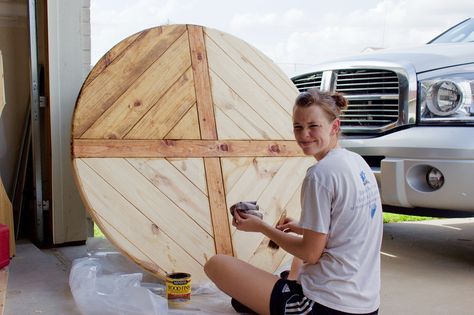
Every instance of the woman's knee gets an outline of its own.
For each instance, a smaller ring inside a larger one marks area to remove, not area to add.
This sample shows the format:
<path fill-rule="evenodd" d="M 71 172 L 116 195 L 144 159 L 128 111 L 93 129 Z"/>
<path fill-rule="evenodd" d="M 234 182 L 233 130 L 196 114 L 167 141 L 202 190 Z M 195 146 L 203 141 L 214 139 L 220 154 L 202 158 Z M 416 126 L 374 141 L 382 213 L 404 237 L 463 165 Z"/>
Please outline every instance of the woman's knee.
<path fill-rule="evenodd" d="M 207 261 L 204 266 L 204 270 L 207 276 L 212 279 L 215 274 L 217 273 L 219 269 L 221 269 L 224 264 L 225 266 L 226 257 L 228 256 L 220 254 L 216 254 Z"/>

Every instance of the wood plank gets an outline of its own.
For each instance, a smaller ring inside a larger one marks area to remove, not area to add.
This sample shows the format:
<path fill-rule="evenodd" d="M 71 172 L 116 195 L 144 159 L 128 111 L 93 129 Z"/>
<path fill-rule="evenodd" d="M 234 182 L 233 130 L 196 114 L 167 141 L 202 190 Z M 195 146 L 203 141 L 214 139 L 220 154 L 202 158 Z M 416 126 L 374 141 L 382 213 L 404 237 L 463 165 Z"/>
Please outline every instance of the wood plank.
<path fill-rule="evenodd" d="M 169 199 L 168 196 L 150 182 L 147 177 L 142 174 L 124 159 L 83 159 L 83 161 L 97 173 L 140 212 L 160 227 L 160 231 L 172 239 L 178 244 L 192 257 L 200 263 L 204 264 L 208 258 L 214 254 L 214 241 L 211 235 L 212 229 L 209 222 L 204 228 L 197 224 L 195 218 L 191 216 L 180 208 Z M 124 220 L 121 224 L 128 224 L 128 220 Z"/>
<path fill-rule="evenodd" d="M 212 236 L 213 232 L 211 224 L 209 204 L 207 196 L 203 193 L 186 177 L 181 173 L 171 164 L 165 159 L 126 159 L 133 166 L 156 187 L 198 224 Z"/>
<path fill-rule="evenodd" d="M 268 92 L 264 90 L 244 71 L 223 50 L 212 41 L 206 42 L 209 62 L 209 68 L 219 76 L 227 85 L 232 87 L 235 93 L 254 109 L 254 111 L 277 131 L 282 139 L 293 139 L 292 120 L 291 114 L 284 110 L 272 97 Z"/>
<path fill-rule="evenodd" d="M 1 178 L 0 179 L 0 223 L 9 226 L 9 237 L 10 257 L 14 256 L 16 252 L 15 241 L 14 225 L 13 214 L 13 208 L 3 185 Z"/>
<path fill-rule="evenodd" d="M 165 280 L 167 271 L 158 266 L 155 261 L 161 257 L 154 255 L 154 251 L 145 253 L 133 243 L 117 229 L 106 221 L 102 216 L 92 212 L 88 209 L 93 219 L 94 223 L 98 225 L 101 231 L 107 231 L 107 240 L 111 242 L 114 246 L 133 261 L 143 267 L 148 271 L 163 280 Z"/>
<path fill-rule="evenodd" d="M 191 181 L 197 187 L 207 196 L 208 195 L 206 183 L 204 166 L 204 162 L 202 158 L 168 158 L 167 160 L 179 171 Z"/>
<path fill-rule="evenodd" d="M 0 49 L 0 117 L 1 117 L 3 110 L 6 104 L 5 92 L 4 83 L 4 77 L 3 62 L 2 53 Z"/>
<path fill-rule="evenodd" d="M 293 82 L 289 79 L 288 75 L 272 60 L 270 58 L 254 47 L 249 45 L 249 49 L 253 50 L 255 54 L 263 61 L 262 70 L 267 73 L 267 77 L 271 77 L 273 73 L 275 76 L 275 84 L 278 77 L 281 81 L 278 85 L 282 84 L 286 84 L 289 89 L 288 91 L 295 91 L 289 93 L 298 93 L 297 89 Z"/>
<path fill-rule="evenodd" d="M 284 163 L 272 180 L 266 187 L 264 192 L 262 193 L 257 201 L 261 208 L 265 210 L 266 215 L 264 217 L 265 222 L 271 225 L 275 223 L 298 188 L 304 177 L 308 166 L 313 164 L 315 159 L 303 158 L 289 158 Z M 233 240 L 236 245 L 234 249 L 238 257 L 243 260 L 249 261 L 264 239 L 264 235 L 257 233 L 239 233 L 237 232 L 233 234 Z M 293 190 L 288 188 L 293 186 Z"/>
<path fill-rule="evenodd" d="M 243 200 L 259 200 L 260 196 L 273 179 L 285 162 L 287 158 L 253 158 L 245 171 L 232 188 L 233 189 L 226 191 L 227 203 L 230 205 Z"/>
<path fill-rule="evenodd" d="M 94 123 L 81 137 L 84 138 L 103 138 L 120 139 L 124 137 L 139 120 L 153 123 L 154 119 L 146 117 L 151 107 L 174 107 L 169 104 L 170 98 L 182 97 L 188 97 L 183 103 L 186 105 L 185 112 L 194 104 L 194 91 L 187 93 L 181 87 L 187 88 L 192 87 L 192 75 L 191 71 L 186 71 L 191 65 L 189 54 L 189 48 L 186 34 L 184 34 L 175 42 L 119 97 Z M 142 134 L 138 133 L 135 138 L 150 138 L 146 130 Z M 173 99 L 172 105 L 176 105 L 180 104 L 180 100 Z M 161 97 L 166 101 L 160 101 Z M 169 108 L 168 112 L 173 113 Z"/>
<path fill-rule="evenodd" d="M 201 137 L 199 126 L 199 120 L 197 110 L 197 108 L 194 104 L 188 111 L 180 121 L 176 123 L 169 133 L 162 138 L 167 139 L 174 140 L 183 139 L 200 139 Z"/>
<path fill-rule="evenodd" d="M 194 25 L 188 25 L 188 30 L 192 64 L 195 85 L 197 105 L 202 139 L 217 139 L 217 132 L 214 115 L 213 104 L 211 93 L 211 88 L 209 74 L 207 55 L 206 48 L 204 41 L 203 27 Z"/>
<path fill-rule="evenodd" d="M 74 138 L 78 138 L 119 98 L 140 75 L 157 59 L 167 50 L 169 46 L 179 38 L 186 30 L 185 26 L 180 25 L 154 28 L 143 31 L 144 35 L 137 39 L 115 62 L 109 65 L 100 75 L 81 91 L 74 114 L 72 132 Z"/>
<path fill-rule="evenodd" d="M 128 47 L 128 46 L 132 45 L 135 40 L 140 36 L 144 36 L 145 32 L 139 32 L 128 37 L 119 42 L 100 58 L 98 62 L 94 66 L 87 77 L 83 85 L 83 87 L 87 86 L 111 64 L 115 61 L 115 59 L 120 57 Z"/>
<path fill-rule="evenodd" d="M 186 114 L 195 103 L 196 101 L 191 69 L 189 68 L 181 78 L 167 92 L 139 122 L 126 134 L 124 138 L 129 139 L 163 139 L 173 128 Z M 192 131 L 199 132 L 198 126 L 196 130 Z"/>
<path fill-rule="evenodd" d="M 217 127 L 217 131 L 219 139 L 248 140 L 253 139 L 229 117 L 218 107 L 216 107 L 215 110 L 216 123 Z"/>
<path fill-rule="evenodd" d="M 0 269 L 0 315 L 3 315 L 4 313 L 5 306 L 8 280 L 8 267 L 3 267 L 5 268 Z"/>
<path fill-rule="evenodd" d="M 273 71 L 270 73 L 264 73 L 265 70 L 271 69 L 255 53 L 249 44 L 235 37 L 220 31 L 206 27 L 205 34 L 209 37 L 205 40 L 211 40 L 224 51 L 228 54 L 230 58 L 240 66 L 249 76 L 253 78 L 260 88 L 268 92 L 276 102 L 290 114 L 292 114 L 292 109 L 294 101 L 298 93 L 296 88 L 289 89 L 287 82 L 279 82 L 280 76 Z M 286 81 L 291 81 L 287 76 Z"/>
<path fill-rule="evenodd" d="M 215 72 L 211 71 L 210 73 L 213 92 L 213 97 L 216 108 L 222 110 L 228 117 L 234 121 L 236 125 L 252 138 L 257 140 L 264 139 L 277 139 L 281 137 L 275 129 L 263 119 L 259 116 L 257 112 L 226 84 Z M 226 128 L 226 122 L 216 116 L 216 124 L 218 128 Z M 220 134 L 219 139 L 224 139 Z M 231 138 L 230 134 L 229 136 L 225 138 Z"/>
<path fill-rule="evenodd" d="M 264 238 L 253 255 L 251 257 L 248 262 L 255 266 L 262 268 L 269 268 L 272 272 L 278 269 L 289 254 L 287 252 L 280 248 L 276 250 L 268 248 L 269 238 Z M 290 200 L 285 206 L 283 210 L 287 212 L 287 216 L 298 220 L 300 216 L 301 210 L 300 198 L 301 190 L 301 184 L 293 195 Z M 272 227 L 276 225 L 278 220 L 272 223 Z"/>
<path fill-rule="evenodd" d="M 164 157 L 168 158 L 187 157 L 250 157 L 254 156 L 258 157 L 262 156 L 281 157 L 304 156 L 303 152 L 295 141 L 282 141 L 262 140 L 258 141 L 244 140 L 121 140 L 99 139 L 75 139 L 72 145 L 72 155 L 77 158 L 84 157 L 137 157 L 141 158 L 152 157 Z"/>
<path fill-rule="evenodd" d="M 226 194 L 231 190 L 245 172 L 250 164 L 252 164 L 254 157 L 250 158 L 222 158 L 221 161 L 225 188 Z"/>
<path fill-rule="evenodd" d="M 117 231 L 118 231 L 129 241 L 134 244 L 139 244 L 143 251 L 147 253 L 153 261 L 159 263 L 160 268 L 170 273 L 173 270 L 177 270 L 189 272 L 197 277 L 203 278 L 202 265 L 191 256 L 161 229 L 157 229 L 158 223 L 145 216 L 139 211 L 123 196 L 94 171 L 82 160 L 77 159 L 73 161 L 82 183 L 80 187 L 86 197 L 87 208 L 91 209 Z M 113 239 L 113 243 L 122 245 L 116 235 L 107 235 L 108 230 L 104 230 L 107 236 Z"/>
<path fill-rule="evenodd" d="M 234 251 L 233 249 L 228 216 L 228 212 L 226 202 L 225 193 L 220 162 L 220 158 L 205 158 L 204 160 L 206 175 L 207 173 L 207 181 L 209 200 L 211 212 L 212 223 L 214 230 L 215 249 L 217 254 L 233 255 Z"/>

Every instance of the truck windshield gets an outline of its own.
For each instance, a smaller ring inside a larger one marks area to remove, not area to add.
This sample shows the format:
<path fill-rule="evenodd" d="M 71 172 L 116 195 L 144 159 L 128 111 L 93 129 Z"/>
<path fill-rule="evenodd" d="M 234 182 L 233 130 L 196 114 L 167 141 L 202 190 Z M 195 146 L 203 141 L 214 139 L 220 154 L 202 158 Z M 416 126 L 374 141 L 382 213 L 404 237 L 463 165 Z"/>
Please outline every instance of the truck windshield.
<path fill-rule="evenodd" d="M 432 40 L 427 44 L 448 43 L 471 42 L 474 42 L 474 19 L 470 18 L 460 23 L 449 29 Z"/>

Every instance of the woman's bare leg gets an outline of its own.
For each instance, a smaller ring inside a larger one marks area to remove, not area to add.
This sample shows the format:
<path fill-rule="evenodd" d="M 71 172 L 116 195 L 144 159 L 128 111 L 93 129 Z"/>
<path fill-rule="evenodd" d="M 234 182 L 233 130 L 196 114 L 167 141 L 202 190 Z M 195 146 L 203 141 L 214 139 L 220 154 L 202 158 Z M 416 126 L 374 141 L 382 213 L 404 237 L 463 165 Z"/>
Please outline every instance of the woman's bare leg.
<path fill-rule="evenodd" d="M 259 314 L 269 314 L 270 311 L 269 306 L 271 293 L 275 284 L 279 277 L 255 267 L 245 262 L 233 257 L 224 255 L 215 255 L 205 264 L 204 269 L 208 277 L 224 292 L 239 301 Z"/>

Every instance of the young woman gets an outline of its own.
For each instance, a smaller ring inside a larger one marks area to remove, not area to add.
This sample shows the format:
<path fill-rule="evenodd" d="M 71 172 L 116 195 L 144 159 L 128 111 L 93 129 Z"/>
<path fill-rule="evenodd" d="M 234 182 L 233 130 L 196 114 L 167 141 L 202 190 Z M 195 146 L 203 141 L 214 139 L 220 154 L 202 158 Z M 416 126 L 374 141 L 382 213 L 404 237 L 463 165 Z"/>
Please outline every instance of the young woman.
<path fill-rule="evenodd" d="M 314 156 L 318 162 L 309 168 L 303 183 L 301 197 L 302 212 L 299 222 L 289 220 L 279 227 L 275 228 L 254 216 L 238 212 L 234 215 L 233 224 L 240 231 L 263 233 L 289 253 L 296 257 L 291 267 L 297 269 L 296 280 L 284 279 L 259 269 L 234 257 L 219 255 L 213 257 L 205 264 L 205 273 L 223 291 L 258 314 L 377 314 L 380 301 L 380 251 L 382 235 L 382 209 L 376 180 L 370 168 L 360 156 L 339 146 L 338 139 L 340 128 L 340 113 L 347 105 L 346 99 L 340 94 L 330 94 L 311 89 L 297 96 L 293 112 L 293 126 L 296 140 L 306 155 Z"/>

